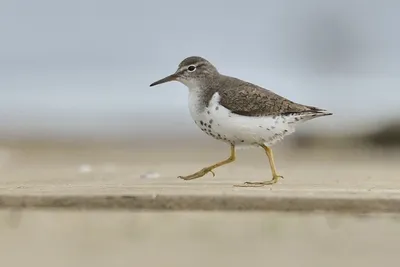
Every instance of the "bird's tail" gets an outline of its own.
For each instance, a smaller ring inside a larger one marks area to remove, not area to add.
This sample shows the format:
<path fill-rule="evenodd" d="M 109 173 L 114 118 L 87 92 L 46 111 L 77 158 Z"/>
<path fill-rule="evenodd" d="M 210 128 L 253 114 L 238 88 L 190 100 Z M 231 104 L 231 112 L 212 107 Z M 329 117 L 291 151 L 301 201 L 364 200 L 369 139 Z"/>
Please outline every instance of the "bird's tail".
<path fill-rule="evenodd" d="M 309 106 L 305 106 L 306 108 L 305 110 L 298 112 L 287 114 L 288 115 L 294 118 L 293 122 L 290 123 L 303 122 L 320 117 L 333 115 L 334 114 L 326 110 L 314 107 Z"/>
<path fill-rule="evenodd" d="M 318 115 L 315 117 L 328 116 L 333 115 L 333 113 L 326 110 L 319 110 L 319 111 L 314 113 L 314 115 Z"/>
<path fill-rule="evenodd" d="M 301 120 L 304 122 L 313 119 L 325 116 L 329 116 L 334 114 L 333 113 L 326 110 L 317 108 L 313 108 L 312 110 L 306 111 L 301 114 Z"/>
<path fill-rule="evenodd" d="M 306 113 L 310 113 L 311 115 L 315 115 L 315 117 L 317 117 L 333 115 L 333 113 L 328 111 L 324 109 L 319 108 L 312 106 L 306 106 L 308 109 L 304 112 Z"/>

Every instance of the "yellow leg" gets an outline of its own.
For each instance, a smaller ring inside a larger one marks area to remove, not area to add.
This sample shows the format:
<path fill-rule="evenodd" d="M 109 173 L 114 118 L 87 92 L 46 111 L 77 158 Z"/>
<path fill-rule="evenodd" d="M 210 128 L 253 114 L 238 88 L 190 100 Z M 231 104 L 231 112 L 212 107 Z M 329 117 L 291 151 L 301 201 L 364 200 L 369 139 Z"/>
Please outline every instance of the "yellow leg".
<path fill-rule="evenodd" d="M 215 176 L 215 174 L 212 170 L 223 165 L 230 163 L 234 161 L 236 157 L 235 151 L 235 147 L 232 143 L 231 146 L 231 154 L 229 158 L 223 161 L 217 163 L 211 166 L 203 168 L 203 169 L 193 174 L 186 176 L 178 176 L 178 178 L 185 180 L 190 180 L 199 178 L 210 172 Z"/>
<path fill-rule="evenodd" d="M 272 179 L 267 181 L 255 182 L 245 182 L 244 184 L 238 185 L 234 185 L 237 187 L 262 187 L 262 186 L 275 184 L 278 180 L 278 178 L 283 178 L 283 176 L 277 174 L 272 149 L 264 145 L 261 145 L 261 146 L 265 151 L 268 157 L 270 166 L 271 168 L 272 175 Z"/>

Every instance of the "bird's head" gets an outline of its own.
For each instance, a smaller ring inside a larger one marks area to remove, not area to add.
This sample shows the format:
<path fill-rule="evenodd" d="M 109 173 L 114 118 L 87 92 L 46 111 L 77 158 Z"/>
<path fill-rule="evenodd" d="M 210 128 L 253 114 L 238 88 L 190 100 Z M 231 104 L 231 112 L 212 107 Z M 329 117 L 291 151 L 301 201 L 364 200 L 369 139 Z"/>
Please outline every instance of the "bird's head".
<path fill-rule="evenodd" d="M 150 86 L 154 86 L 160 84 L 172 81 L 177 81 L 182 83 L 190 88 L 200 86 L 198 85 L 202 83 L 214 76 L 219 74 L 217 70 L 210 62 L 205 59 L 201 57 L 196 56 L 192 56 L 185 59 L 180 63 L 176 72 L 170 75 L 151 84 Z"/>

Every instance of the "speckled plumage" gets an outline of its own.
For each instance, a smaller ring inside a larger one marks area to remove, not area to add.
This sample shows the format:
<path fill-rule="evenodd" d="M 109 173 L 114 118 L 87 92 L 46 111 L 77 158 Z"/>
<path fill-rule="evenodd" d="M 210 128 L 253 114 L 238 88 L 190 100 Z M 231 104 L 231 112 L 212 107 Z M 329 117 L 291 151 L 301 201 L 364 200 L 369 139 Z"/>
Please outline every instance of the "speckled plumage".
<path fill-rule="evenodd" d="M 206 168 L 192 175 L 181 177 L 186 180 L 198 178 L 218 167 L 234 160 L 234 147 L 239 146 L 260 146 L 264 148 L 269 158 L 273 175 L 273 180 L 265 182 L 247 184 L 274 184 L 279 176 L 276 172 L 271 151 L 269 147 L 295 131 L 296 124 L 315 118 L 333 114 L 319 108 L 296 103 L 260 86 L 232 77 L 221 74 L 210 62 L 203 58 L 194 56 L 184 59 L 179 65 L 177 71 L 173 74 L 150 85 L 152 86 L 174 80 L 178 81 L 186 85 L 189 90 L 189 108 L 191 116 L 199 128 L 208 135 L 214 138 L 231 144 L 232 153 L 229 159 Z"/>
<path fill-rule="evenodd" d="M 269 116 L 308 112 L 317 113 L 324 113 L 327 115 L 325 110 L 310 106 L 302 105 L 289 100 L 269 90 L 248 82 L 232 77 L 220 74 L 212 64 L 204 58 L 194 56 L 184 59 L 179 65 L 179 69 L 186 66 L 197 64 L 198 68 L 205 67 L 205 72 L 197 77 L 200 81 L 197 86 L 201 87 L 199 102 L 200 100 L 204 107 L 207 106 L 213 95 L 218 92 L 221 98 L 220 103 L 235 114 L 247 116 Z M 206 70 L 211 69 L 211 71 Z"/>
<path fill-rule="evenodd" d="M 232 77 L 221 74 L 218 71 L 210 62 L 203 58 L 199 57 L 189 57 L 182 61 L 179 65 L 177 73 L 183 70 L 189 66 L 194 65 L 197 67 L 196 79 L 182 79 L 181 82 L 185 84 L 189 89 L 189 108 L 192 117 L 200 128 L 207 134 L 217 139 L 238 145 L 254 145 L 263 144 L 271 146 L 285 136 L 294 132 L 294 126 L 299 122 L 331 114 L 324 110 L 314 107 L 299 104 L 289 100 L 257 85 Z M 219 120 L 219 122 L 210 127 L 204 127 L 200 123 L 200 121 Z"/>
<path fill-rule="evenodd" d="M 294 115 L 278 116 L 249 117 L 236 114 L 220 104 L 221 98 L 217 91 L 210 100 L 208 104 L 204 109 L 200 111 L 196 107 L 197 99 L 190 92 L 189 103 L 189 108 L 191 115 L 198 127 L 208 135 L 218 140 L 233 144 L 238 147 L 257 146 L 260 144 L 271 146 L 278 141 L 283 139 L 283 137 L 294 132 L 294 124 L 301 119 Z"/>

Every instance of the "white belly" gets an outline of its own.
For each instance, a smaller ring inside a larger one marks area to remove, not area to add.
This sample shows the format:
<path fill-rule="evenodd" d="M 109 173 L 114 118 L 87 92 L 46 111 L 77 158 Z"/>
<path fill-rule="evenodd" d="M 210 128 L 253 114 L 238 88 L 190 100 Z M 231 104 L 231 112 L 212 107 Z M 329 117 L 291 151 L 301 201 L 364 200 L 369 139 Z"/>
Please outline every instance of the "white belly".
<path fill-rule="evenodd" d="M 286 116 L 250 117 L 238 115 L 231 112 L 223 106 L 219 104 L 220 97 L 218 93 L 214 94 L 208 106 L 204 110 L 199 109 L 199 100 L 196 94 L 191 92 L 189 96 L 189 107 L 191 115 L 198 127 L 207 134 L 217 139 L 240 146 L 257 145 L 263 144 L 270 146 L 282 139 L 286 135 L 293 133 L 295 120 L 294 116 Z"/>

